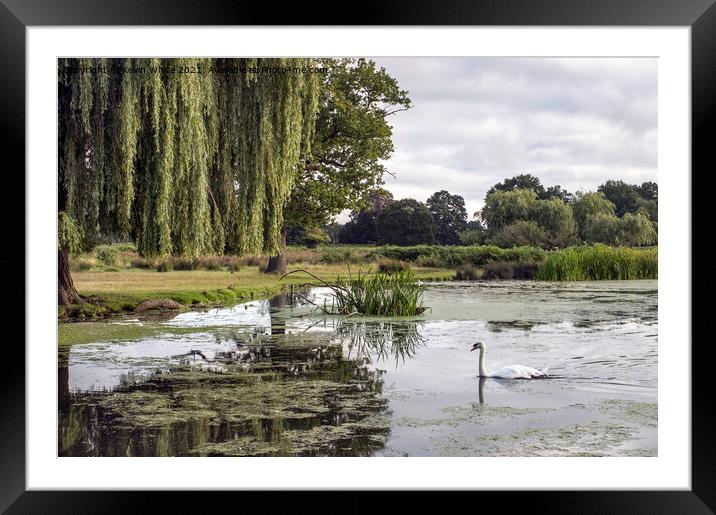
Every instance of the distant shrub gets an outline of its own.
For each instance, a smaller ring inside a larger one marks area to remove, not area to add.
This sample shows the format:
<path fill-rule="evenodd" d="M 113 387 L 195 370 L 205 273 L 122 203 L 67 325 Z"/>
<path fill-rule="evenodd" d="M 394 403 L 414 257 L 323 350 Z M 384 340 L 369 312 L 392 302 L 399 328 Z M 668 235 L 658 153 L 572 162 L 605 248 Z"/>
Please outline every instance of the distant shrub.
<path fill-rule="evenodd" d="M 154 262 L 145 258 L 139 257 L 131 259 L 130 264 L 132 268 L 145 269 L 149 269 L 155 266 Z"/>
<path fill-rule="evenodd" d="M 531 245 L 541 247 L 546 246 L 547 240 L 547 234 L 543 228 L 534 221 L 529 221 L 519 220 L 506 226 L 499 231 L 495 238 L 495 243 L 502 247 L 507 247 Z"/>
<path fill-rule="evenodd" d="M 193 259 L 189 257 L 170 257 L 169 261 L 173 270 L 181 271 L 194 270 L 199 267 L 199 261 Z"/>
<path fill-rule="evenodd" d="M 321 262 L 328 264 L 338 264 L 351 263 L 353 259 L 353 254 L 350 249 L 336 248 L 334 249 L 328 249 L 324 251 L 321 257 Z"/>
<path fill-rule="evenodd" d="M 483 266 L 489 263 L 502 261 L 513 262 L 527 261 L 534 262 L 540 262 L 544 259 L 545 251 L 536 247 L 516 247 L 509 249 L 505 249 L 492 245 L 470 246 L 451 246 L 420 245 L 411 247 L 383 246 L 373 251 L 372 256 L 381 256 L 398 260 L 417 263 L 421 266 L 427 266 L 453 268 L 463 264 L 470 264 L 476 266 Z"/>
<path fill-rule="evenodd" d="M 461 265 L 456 268 L 455 280 L 477 280 L 481 278 L 481 275 L 478 269 L 472 265 L 468 264 L 464 264 L 466 265 Z"/>
<path fill-rule="evenodd" d="M 534 262 L 519 262 L 512 264 L 512 278 L 520 280 L 530 280 L 534 279 L 536 272 L 539 267 L 539 264 Z"/>
<path fill-rule="evenodd" d="M 468 229 L 459 233 L 460 242 L 464 245 L 478 245 L 484 243 L 486 235 L 484 230 L 474 229 Z"/>
<path fill-rule="evenodd" d="M 168 259 L 166 259 L 159 262 L 156 267 L 157 272 L 169 272 L 173 270 L 173 265 L 172 260 Z"/>
<path fill-rule="evenodd" d="M 377 261 L 378 272 L 383 273 L 390 275 L 397 272 L 410 270 L 410 266 L 402 261 L 395 260 L 384 258 L 382 258 Z"/>
<path fill-rule="evenodd" d="M 417 257 L 415 261 L 416 266 L 432 268 L 438 268 L 442 266 L 442 260 L 438 257 L 431 255 L 422 255 Z"/>
<path fill-rule="evenodd" d="M 289 248 L 285 253 L 286 260 L 288 264 L 295 264 L 299 263 L 316 264 L 320 262 L 321 260 L 322 253 L 315 250 L 301 249 L 293 249 Z"/>
<path fill-rule="evenodd" d="M 533 279 L 540 264 L 533 262 L 495 262 L 489 264 L 484 267 L 484 273 L 483 278 L 488 280 L 503 279 L 530 280 Z"/>
<path fill-rule="evenodd" d="M 198 268 L 202 268 L 209 271 L 214 271 L 221 270 L 224 266 L 224 257 L 220 256 L 206 256 L 208 257 L 203 257 L 196 260 L 198 263 Z"/>
<path fill-rule="evenodd" d="M 90 258 L 79 258 L 71 260 L 70 265 L 70 269 L 73 271 L 77 271 L 81 272 L 90 270 L 96 263 L 94 259 Z"/>
<path fill-rule="evenodd" d="M 484 267 L 484 278 L 489 280 L 500 279 L 512 279 L 512 267 L 510 263 L 506 262 L 496 262 L 488 264 Z"/>
<path fill-rule="evenodd" d="M 243 266 L 249 266 L 249 267 L 265 265 L 266 259 L 261 256 L 255 255 L 249 255 L 241 257 L 238 261 L 238 263 Z"/>

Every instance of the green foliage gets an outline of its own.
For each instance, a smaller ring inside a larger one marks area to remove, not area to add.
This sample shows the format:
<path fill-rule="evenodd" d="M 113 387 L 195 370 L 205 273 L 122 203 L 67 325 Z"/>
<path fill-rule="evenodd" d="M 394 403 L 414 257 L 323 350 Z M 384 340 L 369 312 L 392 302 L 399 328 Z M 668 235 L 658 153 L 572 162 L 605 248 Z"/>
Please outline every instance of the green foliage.
<path fill-rule="evenodd" d="M 173 270 L 173 264 L 171 260 L 169 259 L 165 259 L 160 261 L 159 261 L 156 267 L 157 272 L 169 272 Z"/>
<path fill-rule="evenodd" d="M 586 219 L 586 220 L 580 228 L 580 232 L 583 240 L 588 243 L 601 243 L 615 245 L 619 239 L 619 228 L 620 220 L 616 215 L 604 213 L 598 213 Z"/>
<path fill-rule="evenodd" d="M 460 241 L 464 245 L 480 245 L 485 243 L 488 235 L 488 233 L 481 220 L 477 219 L 467 222 L 464 232 L 463 230 L 459 235 Z"/>
<path fill-rule="evenodd" d="M 485 243 L 486 237 L 486 231 L 483 229 L 468 229 L 459 233 L 460 243 L 464 245 L 479 245 Z"/>
<path fill-rule="evenodd" d="M 481 213 L 482 218 L 490 231 L 496 234 L 503 228 L 520 220 L 527 221 L 532 219 L 537 201 L 537 195 L 534 191 L 527 189 L 519 189 L 512 191 L 496 191 L 487 195 L 484 206 Z"/>
<path fill-rule="evenodd" d="M 381 256 L 397 260 L 409 262 L 416 262 L 423 266 L 427 266 L 426 258 L 430 260 L 430 265 L 437 267 L 453 268 L 463 264 L 471 264 L 475 266 L 483 266 L 489 263 L 498 261 L 531 262 L 539 262 L 543 260 L 546 252 L 538 247 L 519 247 L 504 249 L 494 245 L 474 246 L 454 246 L 450 247 L 431 245 L 421 245 L 408 247 L 392 246 L 384 246 L 373 251 L 372 256 Z"/>
<path fill-rule="evenodd" d="M 328 264 L 339 264 L 355 262 L 356 258 L 355 254 L 351 249 L 347 248 L 331 248 L 323 252 L 321 258 L 321 262 Z"/>
<path fill-rule="evenodd" d="M 583 236 L 586 242 L 595 242 L 613 245 L 638 246 L 655 244 L 657 240 L 657 233 L 654 225 L 644 213 L 633 214 L 627 213 L 621 218 L 607 214 L 599 214 L 588 219 L 583 230 Z"/>
<path fill-rule="evenodd" d="M 299 164 L 311 154 L 319 89 L 318 74 L 301 71 L 317 61 L 297 58 L 237 59 L 182 58 L 176 59 L 60 59 L 59 64 L 58 102 L 60 165 L 59 204 L 84 231 L 87 242 L 101 234 L 114 234 L 135 239 L 139 252 L 146 257 L 164 257 L 170 254 L 192 256 L 229 251 L 244 253 L 276 251 L 282 244 L 284 207 L 294 186 Z M 217 68 L 236 69 L 237 73 L 212 73 Z"/>
<path fill-rule="evenodd" d="M 551 246 L 563 247 L 568 245 L 575 238 L 576 228 L 572 213 L 572 208 L 561 199 L 557 197 L 538 201 L 535 206 L 535 220 L 544 231 L 547 243 Z"/>
<path fill-rule="evenodd" d="M 371 193 L 381 187 L 386 170 L 384 163 L 393 152 L 392 128 L 388 121 L 391 114 L 409 109 L 411 102 L 406 91 L 400 89 L 396 80 L 372 61 L 364 59 L 344 58 L 319 60 L 329 72 L 322 76 L 315 134 L 312 146 L 312 156 L 302 165 L 297 182 L 286 208 L 286 220 L 289 225 L 317 226 L 327 224 L 330 218 L 345 209 L 357 211 L 366 206 Z"/>
<path fill-rule="evenodd" d="M 393 195 L 385 190 L 379 189 L 369 193 L 366 202 L 365 208 L 357 211 L 355 209 L 352 214 L 351 220 L 344 225 L 339 234 L 339 239 L 340 243 L 356 244 L 375 244 L 378 240 L 376 229 L 376 220 L 381 211 L 393 202 Z"/>
<path fill-rule="evenodd" d="M 324 229 L 318 228 L 298 226 L 292 226 L 287 229 L 287 244 L 307 246 L 309 248 L 315 248 L 321 244 L 325 244 L 330 242 L 330 237 Z"/>
<path fill-rule="evenodd" d="M 460 243 L 460 233 L 466 228 L 467 222 L 466 223 L 467 214 L 463 197 L 458 195 L 452 195 L 444 189 L 433 194 L 427 201 L 428 208 L 433 218 L 434 229 L 437 242 L 443 245 L 456 245 Z"/>
<path fill-rule="evenodd" d="M 574 200 L 571 205 L 573 212 L 573 216 L 577 225 L 579 237 L 587 241 L 604 241 L 591 239 L 588 226 L 593 219 L 600 216 L 613 216 L 615 212 L 615 205 L 605 197 L 602 192 L 578 192 Z"/>
<path fill-rule="evenodd" d="M 651 245 L 655 243 L 657 239 L 657 234 L 654 226 L 647 216 L 639 212 L 635 214 L 628 213 L 623 216 L 620 220 L 619 226 L 618 243 L 622 245 L 633 246 Z"/>
<path fill-rule="evenodd" d="M 404 199 L 390 204 L 377 215 L 376 222 L 376 230 L 379 244 L 414 245 L 425 243 L 433 243 L 435 239 L 433 229 L 433 221 L 431 213 L 425 205 L 413 199 Z"/>
<path fill-rule="evenodd" d="M 547 233 L 540 225 L 533 221 L 519 220 L 502 228 L 498 234 L 494 238 L 494 242 L 501 247 L 526 246 L 545 247 L 547 243 L 548 239 Z"/>
<path fill-rule="evenodd" d="M 658 248 L 636 249 L 621 247 L 610 247 L 600 244 L 592 246 L 582 246 L 550 252 L 538 269 L 534 277 L 539 280 L 562 281 L 658 279 Z"/>
<path fill-rule="evenodd" d="M 522 189 L 530 190 L 534 192 L 539 200 L 546 200 L 556 198 L 568 203 L 572 200 L 572 195 L 558 185 L 551 186 L 546 188 L 541 183 L 540 179 L 530 174 L 522 174 L 511 178 L 506 179 L 500 183 L 495 184 L 487 193 L 487 196 L 497 191 L 512 191 Z"/>
<path fill-rule="evenodd" d="M 70 215 L 63 211 L 58 214 L 58 248 L 71 253 L 81 252 L 82 247 L 84 233 L 82 227 L 77 224 Z"/>
<path fill-rule="evenodd" d="M 375 316 L 415 316 L 421 314 L 424 310 L 422 298 L 425 289 L 417 280 L 411 270 L 402 270 L 389 275 L 381 273 L 370 276 L 359 271 L 354 278 L 350 273 L 346 276 L 338 276 L 332 288 L 335 298 L 335 303 L 331 308 L 330 312 L 340 314 L 357 314 Z"/>
<path fill-rule="evenodd" d="M 385 258 L 380 258 L 377 261 L 378 272 L 386 274 L 393 274 L 397 272 L 402 271 L 410 270 L 410 265 L 402 261 L 389 259 Z"/>
<path fill-rule="evenodd" d="M 610 180 L 599 186 L 598 191 L 603 193 L 605 197 L 615 205 L 617 216 L 621 217 L 627 213 L 635 213 L 639 207 L 639 202 L 642 192 L 646 195 L 646 200 L 655 200 L 658 190 L 655 183 L 644 183 L 643 187 L 628 184 L 621 180 Z"/>

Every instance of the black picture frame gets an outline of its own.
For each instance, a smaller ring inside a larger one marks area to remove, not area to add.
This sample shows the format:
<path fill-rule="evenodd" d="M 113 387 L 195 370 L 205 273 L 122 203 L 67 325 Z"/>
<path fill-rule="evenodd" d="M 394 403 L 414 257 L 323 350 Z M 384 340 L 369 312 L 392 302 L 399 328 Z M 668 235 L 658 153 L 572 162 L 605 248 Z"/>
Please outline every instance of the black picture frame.
<path fill-rule="evenodd" d="M 0 0 L 0 53 L 3 72 L 0 83 L 2 112 L 0 119 L 2 155 L 7 167 L 3 167 L 3 177 L 10 181 L 17 208 L 24 210 L 25 180 L 20 170 L 25 170 L 25 66 L 26 52 L 25 31 L 28 26 L 141 25 L 391 25 L 680 26 L 691 27 L 692 89 L 692 206 L 708 206 L 707 196 L 714 167 L 712 144 L 716 129 L 716 7 L 713 0 L 454 0 L 442 3 L 425 0 L 378 2 L 368 0 L 338 16 L 335 2 L 280 4 L 221 0 L 194 2 L 187 0 L 129 0 L 110 2 L 91 0 Z M 692 244 L 692 270 L 704 272 L 692 289 L 692 468 L 692 489 L 687 491 L 481 492 L 481 503 L 509 497 L 509 506 L 527 506 L 530 511 L 559 513 L 710 513 L 716 510 L 716 448 L 713 437 L 715 404 L 708 357 L 710 340 L 695 337 L 709 315 L 710 301 L 699 302 L 697 292 L 711 293 L 714 281 L 709 275 L 716 259 L 700 254 Z M 0 508 L 10 513 L 128 513 L 146 510 L 154 494 L 131 492 L 53 492 L 25 491 L 25 356 L 13 346 L 13 363 L 3 371 L 0 453 Z M 25 226 L 16 222 L 4 224 L 6 241 L 15 242 L 0 258 L 7 270 L 24 270 L 25 275 L 33 272 L 25 267 Z M 171 496 L 186 512 L 196 506 L 206 508 L 204 496 L 177 492 Z M 710 235 L 708 218 L 696 216 L 692 207 L 693 233 Z M 346 493 L 339 504 L 354 512 L 365 493 Z M 21 292 L 21 274 L 14 273 L 9 288 Z M 6 310 L 18 311 L 19 296 L 14 294 Z M 228 494 L 213 493 L 211 502 L 221 502 Z M 239 493 L 247 504 L 255 494 Z M 421 502 L 422 495 L 412 496 L 412 502 Z M 18 340 L 5 337 L 8 346 Z M 688 346 L 691 342 L 666 342 Z"/>

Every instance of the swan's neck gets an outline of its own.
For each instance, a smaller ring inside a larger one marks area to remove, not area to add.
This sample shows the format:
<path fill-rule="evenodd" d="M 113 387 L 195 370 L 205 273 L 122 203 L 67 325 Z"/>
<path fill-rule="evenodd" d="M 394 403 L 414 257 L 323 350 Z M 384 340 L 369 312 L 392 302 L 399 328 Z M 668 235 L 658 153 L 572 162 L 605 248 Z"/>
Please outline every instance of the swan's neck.
<path fill-rule="evenodd" d="M 487 377 L 487 373 L 485 365 L 485 349 L 481 348 L 479 352 L 480 352 L 479 357 L 479 376 L 483 377 Z"/>

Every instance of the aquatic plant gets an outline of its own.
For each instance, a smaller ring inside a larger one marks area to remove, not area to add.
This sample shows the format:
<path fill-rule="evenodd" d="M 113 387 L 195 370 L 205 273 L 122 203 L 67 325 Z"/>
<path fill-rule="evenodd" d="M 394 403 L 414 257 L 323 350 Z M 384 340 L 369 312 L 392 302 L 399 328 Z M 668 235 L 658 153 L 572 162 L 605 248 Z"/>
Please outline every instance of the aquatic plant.
<path fill-rule="evenodd" d="M 338 275 L 333 283 L 329 283 L 305 270 L 295 270 L 284 275 L 282 279 L 288 275 L 299 272 L 306 273 L 332 290 L 333 296 L 333 301 L 331 305 L 316 306 L 329 314 L 387 316 L 414 316 L 423 313 L 426 309 L 422 304 L 422 298 L 424 291 L 424 287 L 411 270 L 400 270 L 390 275 L 383 273 L 372 274 L 359 270 L 354 277 L 349 270 L 346 276 Z"/>
<path fill-rule="evenodd" d="M 624 247 L 611 247 L 600 244 L 592 246 L 586 246 L 574 247 L 549 253 L 544 262 L 540 265 L 535 274 L 535 279 L 553 281 L 608 280 L 658 279 L 658 247 L 639 249 Z"/>

